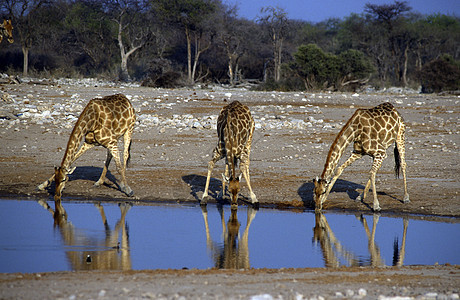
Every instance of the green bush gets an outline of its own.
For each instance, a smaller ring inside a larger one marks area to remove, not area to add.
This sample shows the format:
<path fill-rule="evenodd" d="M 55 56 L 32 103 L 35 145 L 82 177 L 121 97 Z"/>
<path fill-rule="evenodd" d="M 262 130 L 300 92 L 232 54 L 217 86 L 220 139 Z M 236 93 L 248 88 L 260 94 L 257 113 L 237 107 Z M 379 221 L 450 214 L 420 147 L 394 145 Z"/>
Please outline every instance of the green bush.
<path fill-rule="evenodd" d="M 330 89 L 341 90 L 346 86 L 350 84 L 361 84 L 367 82 L 374 69 L 368 58 L 365 57 L 363 53 L 357 50 L 348 50 L 337 55 L 326 53 L 315 44 L 301 45 L 294 54 L 294 62 L 290 68 L 302 79 L 307 90 L 316 89 Z"/>
<path fill-rule="evenodd" d="M 422 93 L 436 93 L 444 91 L 451 91 L 460 89 L 460 64 L 454 60 L 451 56 L 446 55 L 442 57 L 434 60 L 424 65 L 420 73 L 420 78 L 422 85 Z"/>

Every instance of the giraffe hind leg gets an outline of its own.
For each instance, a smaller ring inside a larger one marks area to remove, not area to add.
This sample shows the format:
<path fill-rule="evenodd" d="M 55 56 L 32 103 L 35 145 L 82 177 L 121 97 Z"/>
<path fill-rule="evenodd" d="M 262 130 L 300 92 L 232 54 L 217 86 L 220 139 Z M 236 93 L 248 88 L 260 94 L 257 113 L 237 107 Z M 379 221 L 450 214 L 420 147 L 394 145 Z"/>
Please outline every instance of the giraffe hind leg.
<path fill-rule="evenodd" d="M 406 172 L 405 151 L 405 133 L 404 128 L 401 128 L 400 131 L 402 130 L 402 131 L 398 136 L 397 141 L 396 139 L 395 154 L 398 152 L 400 159 L 400 166 L 403 174 L 404 190 L 404 194 L 403 203 L 409 203 L 410 201 L 408 192 L 407 187 L 406 176 Z"/>
<path fill-rule="evenodd" d="M 384 153 L 379 153 L 375 155 L 373 163 L 370 174 L 370 179 L 372 186 L 373 198 L 374 196 L 373 209 L 375 211 L 379 211 L 381 210 L 377 196 L 377 192 L 375 182 L 376 175 L 381 166 L 383 161 L 386 157 L 386 152 L 382 152 Z M 367 184 L 366 186 L 367 190 L 363 191 L 366 193 L 368 189 Z"/>
<path fill-rule="evenodd" d="M 120 160 L 118 148 L 116 141 L 107 147 L 115 160 L 116 165 L 118 173 L 121 175 L 121 181 L 119 185 L 120 186 L 120 190 L 128 196 L 131 197 L 134 193 L 127 183 L 126 181 L 125 172 L 125 166 L 122 165 Z"/>

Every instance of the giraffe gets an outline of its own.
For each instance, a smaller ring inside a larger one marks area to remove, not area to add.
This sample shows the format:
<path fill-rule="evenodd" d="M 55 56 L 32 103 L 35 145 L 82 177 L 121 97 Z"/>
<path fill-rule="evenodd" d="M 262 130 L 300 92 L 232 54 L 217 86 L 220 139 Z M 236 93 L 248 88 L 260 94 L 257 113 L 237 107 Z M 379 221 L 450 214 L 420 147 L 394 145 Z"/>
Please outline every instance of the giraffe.
<path fill-rule="evenodd" d="M 75 168 L 71 168 L 72 163 L 88 150 L 97 145 L 107 148 L 107 156 L 103 170 L 99 180 L 94 184 L 97 186 L 104 184 L 107 170 L 113 156 L 115 160 L 117 170 L 121 176 L 121 182 L 118 187 L 128 196 L 134 195 L 132 190 L 128 185 L 125 176 L 126 165 L 129 160 L 130 153 L 131 139 L 136 119 L 134 109 L 129 100 L 122 94 L 117 94 L 90 100 L 79 117 L 69 138 L 66 150 L 60 167 L 55 167 L 55 174 L 38 186 L 38 190 L 43 190 L 49 186 L 54 179 L 55 181 L 55 193 L 54 197 L 56 201 L 61 199 L 62 191 L 68 178 L 68 174 L 71 174 Z M 121 164 L 118 147 L 118 140 L 122 135 L 124 139 L 123 165 Z"/>
<path fill-rule="evenodd" d="M 59 231 L 64 248 L 68 250 L 64 251 L 72 271 L 83 270 L 121 270 L 126 271 L 132 269 L 132 265 L 129 244 L 129 228 L 126 222 L 126 216 L 133 204 L 125 202 L 118 204 L 120 211 L 120 217 L 114 228 L 110 227 L 103 207 L 100 202 L 94 203 L 99 212 L 101 218 L 105 233 L 103 238 L 98 238 L 94 236 L 87 236 L 83 231 L 68 220 L 68 216 L 66 211 L 62 204 L 61 200 L 55 201 L 54 210 L 45 200 L 39 200 L 38 203 L 51 214 L 54 220 L 54 228 Z"/>
<path fill-rule="evenodd" d="M 0 43 L 2 42 L 3 38 L 3 36 L 6 36 L 8 40 L 9 43 L 13 43 L 14 41 L 12 32 L 13 28 L 11 20 L 4 20 L 2 25 L 0 22 Z"/>
<path fill-rule="evenodd" d="M 253 134 L 255 125 L 252 117 L 249 108 L 237 101 L 233 102 L 223 107 L 219 115 L 217 122 L 218 143 L 216 147 L 213 151 L 213 156 L 208 165 L 208 170 L 205 190 L 202 196 L 201 204 L 206 206 L 211 173 L 216 162 L 225 157 L 226 163 L 225 174 L 223 174 L 222 189 L 219 194 L 218 198 L 221 199 L 225 192 L 225 186 L 228 182 L 228 189 L 231 194 L 232 200 L 231 205 L 233 209 L 237 209 L 237 202 L 240 185 L 241 174 L 237 178 L 235 170 L 239 158 L 240 161 L 240 170 L 246 181 L 250 192 L 251 201 L 256 208 L 258 205 L 258 200 L 253 192 L 250 184 L 249 167 L 250 160 L 249 159 Z"/>
<path fill-rule="evenodd" d="M 364 155 L 368 155 L 373 158 L 373 162 L 370 172 L 370 176 L 362 194 L 356 198 L 357 201 L 364 201 L 371 184 L 374 198 L 373 207 L 373 211 L 380 211 L 375 184 L 376 173 L 380 168 L 384 159 L 386 158 L 386 151 L 391 144 L 395 142 L 394 154 L 395 156 L 395 173 L 398 178 L 400 169 L 402 169 L 404 185 L 404 195 L 403 202 L 406 203 L 410 202 L 406 182 L 405 141 L 405 124 L 403 118 L 391 103 L 387 102 L 370 109 L 358 109 L 344 126 L 335 139 L 330 148 L 321 178 L 316 177 L 313 181 L 314 185 L 314 191 L 315 211 L 320 212 L 323 204 L 326 200 L 337 178 L 341 175 L 345 168 Z M 344 151 L 351 142 L 353 142 L 353 152 L 346 162 L 340 166 L 334 175 L 334 172 Z"/>
<path fill-rule="evenodd" d="M 226 225 L 225 223 L 223 206 L 219 204 L 218 209 L 220 216 L 222 229 L 223 245 L 213 241 L 210 232 L 208 220 L 208 212 L 206 206 L 202 206 L 202 212 L 205 228 L 207 247 L 215 264 L 215 267 L 219 269 L 250 269 L 249 242 L 249 231 L 251 224 L 255 217 L 257 210 L 251 207 L 248 207 L 247 212 L 247 219 L 245 228 L 241 237 L 239 231 L 241 223 L 238 221 L 237 210 L 231 208 L 231 214 Z"/>
<path fill-rule="evenodd" d="M 367 221 L 363 214 L 355 215 L 362 225 L 366 234 L 368 247 L 369 257 L 364 258 L 359 256 L 342 245 L 341 241 L 336 237 L 323 213 L 315 213 L 315 226 L 313 229 L 313 241 L 316 246 L 319 242 L 326 268 L 327 267 L 339 267 L 343 265 L 350 266 L 360 266 L 385 267 L 384 257 L 382 256 L 380 248 L 375 241 L 377 225 L 380 217 L 380 213 L 373 213 L 372 229 L 370 229 Z M 403 226 L 402 243 L 399 248 L 397 237 L 393 245 L 393 257 L 392 266 L 402 266 L 404 262 L 407 231 L 408 224 L 408 220 L 405 216 L 403 219 Z"/>

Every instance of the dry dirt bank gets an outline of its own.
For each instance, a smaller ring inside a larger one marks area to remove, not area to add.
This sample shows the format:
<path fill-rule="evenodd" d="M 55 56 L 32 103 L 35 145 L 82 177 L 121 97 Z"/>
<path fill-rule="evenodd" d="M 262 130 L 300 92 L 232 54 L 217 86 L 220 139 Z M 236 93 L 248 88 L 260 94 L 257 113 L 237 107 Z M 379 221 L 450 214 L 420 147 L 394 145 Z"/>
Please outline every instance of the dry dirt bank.
<path fill-rule="evenodd" d="M 378 299 L 415 299 L 459 299 L 460 268 L 453 266 L 433 266 L 431 267 L 411 267 L 378 269 L 372 268 L 324 269 L 292 269 L 270 270 L 265 269 L 241 271 L 209 270 L 204 271 L 192 270 L 173 270 L 110 272 L 64 272 L 37 274 L 0 274 L 0 298 L 5 299 L 176 299 L 319 299 Z"/>

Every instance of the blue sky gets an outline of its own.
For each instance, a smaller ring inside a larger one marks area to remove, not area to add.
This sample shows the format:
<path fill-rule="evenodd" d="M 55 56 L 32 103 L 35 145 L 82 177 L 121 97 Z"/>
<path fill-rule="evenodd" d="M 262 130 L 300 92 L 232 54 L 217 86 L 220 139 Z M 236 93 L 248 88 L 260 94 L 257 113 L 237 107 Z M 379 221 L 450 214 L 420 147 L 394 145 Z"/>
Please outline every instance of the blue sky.
<path fill-rule="evenodd" d="M 320 22 L 332 17 L 342 18 L 348 16 L 352 13 L 362 13 L 366 3 L 379 4 L 393 4 L 394 0 L 313 0 L 224 0 L 224 3 L 235 5 L 236 3 L 239 8 L 238 16 L 253 20 L 260 14 L 260 8 L 270 6 L 283 8 L 287 13 L 289 19 L 298 19 L 313 22 Z M 409 0 L 408 3 L 412 10 L 423 14 L 444 13 L 442 14 L 460 16 L 460 0 Z"/>

